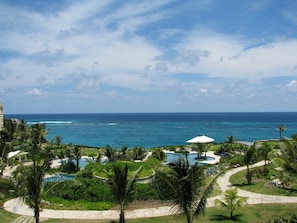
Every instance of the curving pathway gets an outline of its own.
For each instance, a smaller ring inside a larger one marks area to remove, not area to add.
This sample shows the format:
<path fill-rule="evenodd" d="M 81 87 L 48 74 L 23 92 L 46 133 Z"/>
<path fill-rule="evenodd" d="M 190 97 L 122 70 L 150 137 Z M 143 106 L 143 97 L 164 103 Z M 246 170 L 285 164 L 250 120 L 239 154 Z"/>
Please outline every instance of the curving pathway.
<path fill-rule="evenodd" d="M 113 220 L 118 219 L 119 215 L 119 211 L 115 210 L 99 211 L 88 211 L 66 210 L 58 210 L 44 209 L 40 214 L 40 218 L 48 218 L 71 219 L 100 219 Z M 247 202 L 250 204 L 279 203 L 297 203 L 297 197 L 278 196 L 259 194 L 238 189 L 238 195 L 248 198 Z M 127 219 L 138 218 L 146 218 L 154 216 L 154 217 L 172 215 L 171 206 L 162 206 L 164 207 L 150 208 L 144 209 L 128 210 L 125 212 L 125 216 Z M 33 216 L 33 211 L 27 206 L 18 198 L 11 200 L 7 201 L 4 205 L 5 210 L 21 215 L 29 216 Z M 247 167 L 239 167 L 226 172 L 224 176 L 220 177 L 217 181 L 223 192 L 232 187 L 229 181 L 230 176 L 246 168 Z M 207 207 L 211 207 L 214 206 L 214 200 L 222 196 L 217 196 L 208 199 Z M 250 166 L 252 167 L 264 165 L 264 162 L 260 162 Z"/>

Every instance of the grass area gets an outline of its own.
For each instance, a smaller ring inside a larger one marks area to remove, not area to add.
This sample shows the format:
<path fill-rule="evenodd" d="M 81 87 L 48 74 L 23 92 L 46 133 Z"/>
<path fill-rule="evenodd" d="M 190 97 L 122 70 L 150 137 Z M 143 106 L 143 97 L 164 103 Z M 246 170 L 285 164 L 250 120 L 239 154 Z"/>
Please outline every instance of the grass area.
<path fill-rule="evenodd" d="M 144 168 L 140 171 L 139 176 L 139 178 L 143 178 L 151 176 L 154 174 L 154 170 L 152 168 L 148 169 L 144 169 Z M 95 172 L 95 175 L 103 178 L 108 178 L 108 177 L 104 171 L 102 170 L 100 171 Z M 135 173 L 135 171 L 129 171 L 129 176 L 133 176 Z"/>
<path fill-rule="evenodd" d="M 252 192 L 270 195 L 291 196 L 297 196 L 297 188 L 296 184 L 294 184 L 287 188 L 277 187 L 269 188 L 271 187 L 265 187 L 265 183 L 272 180 L 271 179 L 272 176 L 276 177 L 280 174 L 273 168 L 276 166 L 272 165 L 268 165 L 269 172 L 268 176 L 264 176 L 260 178 L 253 177 L 252 180 L 252 184 L 248 185 L 247 184 L 245 177 L 246 173 L 246 170 L 243 170 L 235 174 L 230 177 L 230 182 L 234 185 L 241 189 L 246 190 Z M 250 170 L 253 172 L 254 168 Z"/>
<path fill-rule="evenodd" d="M 266 222 L 274 219 L 279 216 L 287 218 L 291 217 L 292 214 L 296 212 L 297 204 L 261 204 L 257 205 L 251 205 L 242 208 L 236 211 L 234 217 L 234 222 L 229 219 L 228 211 L 222 208 L 216 207 L 208 208 L 205 215 L 194 221 L 194 222 L 205 223 L 211 222 L 218 223 L 218 222 L 222 223 L 239 222 L 243 223 L 256 222 Z M 184 223 L 186 219 L 182 216 L 165 216 L 167 217 L 145 218 L 141 219 L 141 223 L 156 223 L 154 222 L 163 223 Z M 104 220 L 78 220 L 56 219 L 50 219 L 44 222 L 49 223 L 93 223 L 97 222 L 104 223 L 114 223 L 118 221 Z M 140 222 L 140 219 L 128 219 L 127 222 L 130 223 L 136 223 Z"/>
<path fill-rule="evenodd" d="M 8 223 L 13 221 L 19 217 L 19 215 L 14 214 L 10 212 L 8 212 L 2 208 L 0 208 L 0 223 Z"/>
<path fill-rule="evenodd" d="M 104 152 L 100 149 L 96 148 L 84 147 L 82 147 L 81 152 L 82 152 L 82 156 L 89 156 L 91 153 L 91 155 L 95 155 L 97 156 L 100 151 L 101 153 Z"/>
<path fill-rule="evenodd" d="M 214 197 L 222 194 L 222 189 L 220 187 L 217 182 L 215 182 L 213 187 L 213 191 L 211 192 L 210 197 Z"/>
<path fill-rule="evenodd" d="M 80 200 L 73 201 L 71 200 L 66 200 L 62 198 L 52 197 L 48 197 L 47 200 L 48 201 L 52 204 L 48 205 L 44 205 L 43 208 L 53 209 L 58 210 L 107 210 L 115 206 L 116 205 L 110 202 L 92 202 Z"/>

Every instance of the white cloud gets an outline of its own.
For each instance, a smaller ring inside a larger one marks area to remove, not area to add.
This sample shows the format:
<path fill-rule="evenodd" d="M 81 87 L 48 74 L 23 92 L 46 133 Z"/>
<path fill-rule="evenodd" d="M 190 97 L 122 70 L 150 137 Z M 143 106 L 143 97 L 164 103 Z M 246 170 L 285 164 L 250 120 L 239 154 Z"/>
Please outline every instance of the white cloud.
<path fill-rule="evenodd" d="M 200 88 L 200 92 L 205 94 L 209 91 L 208 90 L 204 88 Z"/>
<path fill-rule="evenodd" d="M 28 95 L 37 96 L 42 96 L 43 94 L 41 90 L 37 88 L 33 88 L 33 89 L 28 90 L 26 94 Z"/>
<path fill-rule="evenodd" d="M 117 91 L 115 90 L 112 90 L 108 91 L 104 94 L 110 97 L 118 97 L 119 96 Z"/>
<path fill-rule="evenodd" d="M 182 52 L 186 50 L 190 50 L 204 52 L 208 53 L 203 57 L 196 58 L 196 63 L 194 67 L 192 62 L 191 66 L 185 62 L 182 66 L 177 66 L 173 60 L 170 67 L 172 72 L 182 72 L 184 71 L 196 73 L 203 73 L 208 74 L 209 77 L 230 78 L 241 78 L 253 80 L 253 81 L 267 78 L 283 76 L 297 76 L 297 70 L 293 69 L 297 63 L 297 58 L 295 55 L 297 51 L 297 39 L 278 39 L 273 42 L 265 44 L 257 45 L 237 36 L 230 36 L 207 32 L 202 33 L 194 32 L 189 35 L 176 49 L 176 52 Z"/>
<path fill-rule="evenodd" d="M 286 90 L 290 92 L 296 92 L 297 90 L 297 80 L 293 80 L 289 82 L 286 86 Z"/>
<path fill-rule="evenodd" d="M 297 39 L 283 37 L 284 33 L 277 36 L 269 36 L 270 42 L 264 42 L 264 33 L 263 39 L 226 32 L 222 29 L 218 31 L 213 21 L 204 23 L 201 17 L 193 15 L 192 19 L 197 19 L 195 27 L 189 24 L 196 21 L 179 21 L 181 13 L 185 19 L 187 13 L 192 13 L 192 8 L 211 14 L 216 7 L 215 2 L 206 1 L 197 3 L 181 4 L 170 0 L 162 1 L 83 1 L 67 2 L 53 12 L 43 13 L 35 11 L 25 11 L 32 7 L 19 8 L 13 4 L 8 7 L 0 3 L 1 18 L 0 23 L 1 32 L 0 36 L 0 86 L 4 93 L 11 89 L 22 89 L 15 91 L 15 95 L 25 89 L 31 89 L 26 94 L 33 96 L 50 95 L 41 90 L 46 88 L 46 92 L 57 92 L 64 96 L 79 92 L 86 93 L 85 98 L 100 96 L 126 96 L 136 91 L 138 96 L 144 98 L 143 94 L 157 95 L 156 100 L 167 95 L 172 97 L 179 96 L 178 101 L 189 98 L 194 101 L 209 97 L 257 98 L 256 84 L 264 82 L 260 80 L 276 77 L 296 78 L 297 72 Z M 267 6 L 257 1 L 249 11 L 264 11 Z M 293 81 L 286 86 L 286 92 L 294 92 L 297 84 Z M 295 24 L 294 13 L 286 12 L 285 17 Z M 3 59 L 1 55 L 7 53 L 13 55 Z M 207 27 L 210 23 L 214 24 L 212 27 Z M 109 91 L 105 89 L 114 89 Z"/>

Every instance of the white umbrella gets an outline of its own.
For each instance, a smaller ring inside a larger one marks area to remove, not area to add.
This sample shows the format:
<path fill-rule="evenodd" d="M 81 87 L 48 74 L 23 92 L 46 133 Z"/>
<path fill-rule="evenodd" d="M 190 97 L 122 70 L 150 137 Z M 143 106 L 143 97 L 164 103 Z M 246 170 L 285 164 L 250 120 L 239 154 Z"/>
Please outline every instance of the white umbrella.
<path fill-rule="evenodd" d="M 214 139 L 204 135 L 202 136 L 197 136 L 185 142 L 190 143 L 209 143 L 214 141 Z"/>

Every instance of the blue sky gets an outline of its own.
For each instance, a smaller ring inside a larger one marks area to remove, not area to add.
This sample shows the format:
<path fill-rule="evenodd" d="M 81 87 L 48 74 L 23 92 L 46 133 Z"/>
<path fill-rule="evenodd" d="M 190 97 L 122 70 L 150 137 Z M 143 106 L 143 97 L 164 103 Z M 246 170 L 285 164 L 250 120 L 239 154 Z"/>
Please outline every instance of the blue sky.
<path fill-rule="evenodd" d="M 146 1 L 136 0 L 94 0 L 60 1 L 46 0 L 2 0 L 0 6 L 0 100 L 4 105 L 4 112 L 8 114 L 21 113 L 74 113 L 137 112 L 195 112 L 296 111 L 297 102 L 297 0 L 251 0 L 247 1 L 229 0 L 202 0 L 196 1 L 184 0 L 150 0 Z"/>

